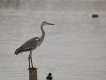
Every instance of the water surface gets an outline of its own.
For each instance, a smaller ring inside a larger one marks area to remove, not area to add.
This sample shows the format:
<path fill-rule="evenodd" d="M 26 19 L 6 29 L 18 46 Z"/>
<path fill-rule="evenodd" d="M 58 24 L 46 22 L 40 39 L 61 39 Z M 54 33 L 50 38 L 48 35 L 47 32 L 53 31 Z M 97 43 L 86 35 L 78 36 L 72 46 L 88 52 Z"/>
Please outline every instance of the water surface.
<path fill-rule="evenodd" d="M 28 58 L 29 52 L 26 52 L 17 56 L 13 54 L 17 48 L 27 40 L 33 37 L 37 36 L 41 36 L 40 26 L 42 22 L 43 21 L 47 21 L 56 24 L 55 26 L 44 26 L 44 29 L 46 33 L 46 37 L 45 37 L 44 41 L 40 47 L 33 51 L 33 60 L 34 66 L 38 68 L 38 79 L 40 80 L 44 80 L 50 71 L 53 75 L 54 80 L 105 80 L 106 78 L 106 34 L 106 21 L 106 17 L 105 12 L 98 12 L 100 16 L 100 17 L 96 19 L 92 19 L 91 14 L 92 16 L 92 12 L 88 12 L 80 11 L 76 12 L 66 11 L 68 12 L 60 11 L 61 12 L 55 11 L 49 11 L 45 12 L 45 11 L 24 10 L 3 9 L 1 9 L 0 12 L 0 64 L 0 79 L 3 80 L 20 80 L 18 79 L 24 80 L 28 80 L 28 69 L 27 71 L 28 65 Z"/>

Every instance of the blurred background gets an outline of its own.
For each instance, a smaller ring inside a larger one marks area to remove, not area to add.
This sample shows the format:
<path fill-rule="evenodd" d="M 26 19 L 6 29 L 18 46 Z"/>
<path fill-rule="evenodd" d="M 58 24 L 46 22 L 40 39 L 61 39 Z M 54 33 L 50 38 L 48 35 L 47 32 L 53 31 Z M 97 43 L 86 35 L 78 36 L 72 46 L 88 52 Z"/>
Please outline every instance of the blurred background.
<path fill-rule="evenodd" d="M 24 43 L 24 42 L 33 37 L 40 37 L 41 35 L 40 26 L 43 21 L 45 21 L 50 22 L 55 24 L 55 26 L 44 26 L 44 31 L 45 29 L 46 35 L 44 41 L 40 47 L 33 51 L 33 61 L 34 67 L 38 67 L 38 80 L 46 80 L 46 77 L 50 71 L 53 75 L 53 79 L 56 80 L 106 80 L 106 26 L 106 0 L 0 0 L 0 80 L 20 80 L 18 79 L 25 80 L 29 80 L 28 63 L 28 58 L 29 52 L 24 52 L 23 54 L 17 55 L 19 56 L 14 55 L 15 50 Z M 94 18 L 93 19 L 92 15 L 97 13 L 98 17 Z"/>

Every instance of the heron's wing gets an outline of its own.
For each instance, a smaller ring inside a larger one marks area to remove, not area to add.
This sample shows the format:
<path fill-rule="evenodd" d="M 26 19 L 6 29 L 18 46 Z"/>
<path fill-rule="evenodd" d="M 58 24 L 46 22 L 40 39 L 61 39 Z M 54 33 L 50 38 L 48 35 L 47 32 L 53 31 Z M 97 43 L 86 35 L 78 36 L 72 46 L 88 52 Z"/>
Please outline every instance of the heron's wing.
<path fill-rule="evenodd" d="M 25 49 L 32 49 L 36 47 L 37 47 L 37 46 L 39 42 L 39 41 L 38 37 L 35 37 L 27 41 L 22 45 L 19 47 L 24 50 Z"/>
<path fill-rule="evenodd" d="M 32 50 L 36 48 L 39 44 L 39 38 L 37 37 L 35 37 L 27 41 L 16 50 L 14 54 L 17 54 L 18 56 L 18 54 L 23 52 Z"/>

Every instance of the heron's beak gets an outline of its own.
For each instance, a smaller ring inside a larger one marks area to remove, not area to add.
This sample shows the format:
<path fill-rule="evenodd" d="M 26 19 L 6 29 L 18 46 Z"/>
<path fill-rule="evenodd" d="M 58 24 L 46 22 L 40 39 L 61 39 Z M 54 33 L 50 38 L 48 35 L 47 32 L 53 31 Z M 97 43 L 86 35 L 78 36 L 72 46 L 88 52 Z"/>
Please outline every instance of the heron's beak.
<path fill-rule="evenodd" d="M 48 25 L 54 25 L 56 24 L 48 23 Z"/>

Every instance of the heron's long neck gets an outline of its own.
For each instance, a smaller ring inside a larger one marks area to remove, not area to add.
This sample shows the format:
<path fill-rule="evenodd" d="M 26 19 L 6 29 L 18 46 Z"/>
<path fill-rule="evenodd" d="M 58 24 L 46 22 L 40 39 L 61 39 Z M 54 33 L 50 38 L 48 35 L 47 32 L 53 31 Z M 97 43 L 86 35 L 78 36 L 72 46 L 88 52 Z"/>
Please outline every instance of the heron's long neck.
<path fill-rule="evenodd" d="M 41 39 L 42 42 L 45 36 L 45 32 L 43 28 L 43 24 L 41 24 L 41 28 L 42 34 L 40 39 Z"/>

